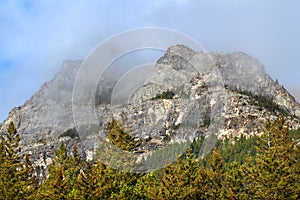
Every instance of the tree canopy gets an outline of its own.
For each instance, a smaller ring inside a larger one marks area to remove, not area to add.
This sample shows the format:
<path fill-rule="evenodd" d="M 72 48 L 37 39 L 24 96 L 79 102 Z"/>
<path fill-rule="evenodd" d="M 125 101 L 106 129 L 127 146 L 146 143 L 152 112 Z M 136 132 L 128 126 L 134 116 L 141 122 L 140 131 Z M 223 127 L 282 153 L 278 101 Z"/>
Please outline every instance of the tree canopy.
<path fill-rule="evenodd" d="M 12 122 L 7 131 L 0 138 L 0 185 L 1 199 L 300 199 L 300 152 L 293 137 L 299 137 L 295 132 L 290 131 L 283 117 L 274 122 L 267 121 L 263 135 L 259 137 L 255 136 L 249 138 L 243 137 L 220 140 L 212 152 L 202 159 L 198 157 L 199 153 L 199 148 L 203 139 L 195 140 L 185 153 L 180 155 L 175 162 L 164 168 L 154 172 L 137 174 L 116 170 L 96 160 L 87 162 L 81 157 L 76 146 L 70 151 L 63 142 L 55 153 L 52 163 L 49 167 L 49 177 L 41 184 L 37 186 L 29 157 L 20 153 L 19 143 L 20 139 Z M 132 148 L 131 144 L 127 146 L 120 141 L 123 136 L 130 143 L 131 137 L 117 135 L 125 133 L 116 121 L 112 121 L 109 128 L 111 139 L 117 145 L 128 150 Z"/>

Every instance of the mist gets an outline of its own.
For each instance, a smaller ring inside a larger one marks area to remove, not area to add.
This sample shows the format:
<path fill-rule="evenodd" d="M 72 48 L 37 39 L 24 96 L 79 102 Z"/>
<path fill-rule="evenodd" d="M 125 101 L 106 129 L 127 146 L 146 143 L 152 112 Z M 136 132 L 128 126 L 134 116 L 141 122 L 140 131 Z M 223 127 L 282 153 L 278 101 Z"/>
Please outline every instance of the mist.
<path fill-rule="evenodd" d="M 22 0 L 18 1 L 3 1 L 0 8 L 0 94 L 1 98 L 0 115 L 0 121 L 4 120 L 12 108 L 21 105 L 33 95 L 45 81 L 51 80 L 59 70 L 63 61 L 69 59 L 82 60 L 101 42 L 113 35 L 129 29 L 141 27 L 162 27 L 177 30 L 191 37 L 201 44 L 209 52 L 220 52 L 229 53 L 237 51 L 243 51 L 257 58 L 264 65 L 267 72 L 287 88 L 300 88 L 300 82 L 298 60 L 300 56 L 300 29 L 297 25 L 300 20 L 300 14 L 298 10 L 300 2 L 295 0 L 289 2 L 268 0 L 264 1 L 253 0 L 239 1 L 230 0 L 226 1 L 211 0 L 207 1 L 187 0 L 143 1 L 134 0 L 129 2 L 117 1 L 86 1 L 80 0 L 75 2 L 69 0 L 63 1 L 49 0 L 45 1 Z M 290 90 L 299 100 L 299 90 Z"/>

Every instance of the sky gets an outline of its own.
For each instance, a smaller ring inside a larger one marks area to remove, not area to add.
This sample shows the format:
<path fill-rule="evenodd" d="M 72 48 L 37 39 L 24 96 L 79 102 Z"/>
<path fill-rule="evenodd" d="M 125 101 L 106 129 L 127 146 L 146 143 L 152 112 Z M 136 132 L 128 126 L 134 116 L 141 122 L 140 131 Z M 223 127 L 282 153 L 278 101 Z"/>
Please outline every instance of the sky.
<path fill-rule="evenodd" d="M 120 32 L 135 28 L 146 27 L 159 27 L 173 29 L 183 33 L 191 37 L 201 44 L 207 51 L 230 53 L 236 51 L 243 51 L 257 58 L 264 65 L 267 72 L 281 84 L 292 91 L 300 99 L 300 67 L 299 63 L 300 53 L 300 1 L 296 0 L 172 0 L 84 0 L 0 0 L 0 122 L 4 120 L 12 108 L 21 105 L 33 95 L 44 82 L 51 80 L 60 68 L 63 60 L 83 60 L 94 47 L 107 38 Z"/>

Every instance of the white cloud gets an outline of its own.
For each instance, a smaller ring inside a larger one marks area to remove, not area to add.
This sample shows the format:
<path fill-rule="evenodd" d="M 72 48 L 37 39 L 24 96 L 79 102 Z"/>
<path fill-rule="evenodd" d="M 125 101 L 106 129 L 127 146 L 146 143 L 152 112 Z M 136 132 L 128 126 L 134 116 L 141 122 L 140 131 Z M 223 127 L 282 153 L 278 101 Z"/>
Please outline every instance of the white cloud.
<path fill-rule="evenodd" d="M 82 59 L 99 43 L 108 37 L 121 31 L 144 26 L 156 26 L 172 28 L 187 34 L 197 40 L 208 50 L 229 52 L 237 50 L 245 51 L 259 58 L 274 78 L 278 78 L 281 84 L 288 85 L 300 85 L 298 62 L 300 48 L 299 41 L 300 27 L 295 25 L 300 21 L 300 14 L 297 10 L 300 4 L 295 1 L 276 3 L 269 1 L 248 1 L 244 3 L 234 0 L 226 1 L 170 0 L 141 1 L 137 0 L 129 1 L 105 0 L 98 1 L 94 0 L 63 1 L 55 0 L 22 0 L 18 1 L 2 1 L 0 8 L 0 93 L 1 100 L 0 113 L 0 121 L 5 118 L 9 110 L 14 106 L 20 105 L 34 93 L 44 81 L 51 79 L 60 66 L 64 59 Z"/>

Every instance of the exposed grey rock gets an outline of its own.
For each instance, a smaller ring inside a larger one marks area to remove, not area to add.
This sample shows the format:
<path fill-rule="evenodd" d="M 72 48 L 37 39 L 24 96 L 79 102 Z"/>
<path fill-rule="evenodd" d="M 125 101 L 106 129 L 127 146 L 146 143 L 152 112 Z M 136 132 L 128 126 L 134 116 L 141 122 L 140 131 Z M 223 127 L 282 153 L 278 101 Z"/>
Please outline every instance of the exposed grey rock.
<path fill-rule="evenodd" d="M 13 109 L 10 113 L 8 119 L 4 120 L 3 126 L 7 125 L 11 121 L 13 121 L 18 131 L 21 135 L 22 140 L 21 141 L 24 147 L 40 140 L 57 138 L 57 134 L 62 132 L 70 128 L 74 127 L 71 110 L 72 106 L 71 102 L 72 98 L 72 90 L 76 72 L 80 65 L 81 61 L 65 61 L 62 66 L 61 70 L 57 74 L 53 80 L 43 84 L 40 90 L 32 96 L 30 100 L 26 101 L 24 105 Z"/>
<path fill-rule="evenodd" d="M 235 88 L 246 91 L 250 91 L 255 94 L 272 97 L 276 103 L 282 106 L 287 108 L 292 115 L 294 114 L 300 117 L 300 110 L 299 103 L 295 101 L 295 98 L 285 89 L 273 80 L 265 71 L 264 66 L 260 64 L 258 60 L 244 53 L 240 52 L 224 55 L 220 54 L 215 54 L 214 56 L 216 59 L 219 66 L 219 69 L 223 77 L 224 84 L 230 86 L 231 88 Z"/>
<path fill-rule="evenodd" d="M 205 135 L 212 125 L 209 120 L 215 115 L 214 121 L 220 121 L 221 128 L 216 126 L 219 136 L 230 135 L 238 136 L 242 134 L 249 135 L 261 133 L 266 119 L 275 119 L 280 113 L 270 111 L 255 104 L 252 97 L 239 93 L 238 90 L 249 91 L 257 95 L 268 96 L 289 113 L 288 120 L 292 128 L 299 128 L 300 106 L 295 100 L 283 87 L 278 84 L 266 73 L 262 64 L 256 59 L 244 53 L 239 52 L 228 54 L 196 52 L 182 45 L 177 45 L 169 48 L 165 55 L 158 60 L 157 64 L 142 87 L 138 88 L 131 97 L 133 104 L 109 106 L 110 99 L 96 99 L 96 110 L 100 125 L 102 128 L 99 133 L 104 138 L 106 134 L 105 125 L 114 116 L 135 139 L 142 141 L 139 149 L 148 152 L 154 149 L 173 142 L 195 137 L 200 134 Z M 44 84 L 36 94 L 22 106 L 13 109 L 6 120 L 1 124 L 1 130 L 4 130 L 10 121 L 14 122 L 21 137 L 23 150 L 32 154 L 36 165 L 45 167 L 50 163 L 55 150 L 61 141 L 65 142 L 70 147 L 75 144 L 80 145 L 78 138 L 58 137 L 65 131 L 74 127 L 72 111 L 72 92 L 76 73 L 82 61 L 65 61 L 61 69 L 57 74 L 54 79 Z M 85 139 L 88 145 L 83 153 L 91 158 L 97 144 L 97 134 L 88 135 Z M 112 93 L 115 83 L 107 79 L 101 82 L 102 88 L 98 91 L 106 93 Z M 153 99 L 158 94 L 167 90 L 172 90 L 175 94 L 174 99 Z M 162 141 L 167 135 L 171 137 L 169 141 Z"/>

